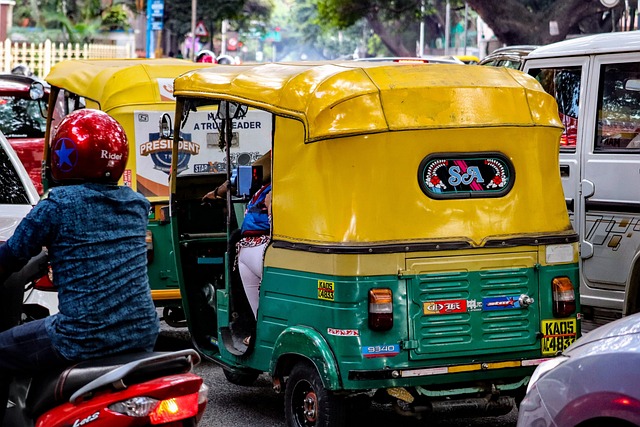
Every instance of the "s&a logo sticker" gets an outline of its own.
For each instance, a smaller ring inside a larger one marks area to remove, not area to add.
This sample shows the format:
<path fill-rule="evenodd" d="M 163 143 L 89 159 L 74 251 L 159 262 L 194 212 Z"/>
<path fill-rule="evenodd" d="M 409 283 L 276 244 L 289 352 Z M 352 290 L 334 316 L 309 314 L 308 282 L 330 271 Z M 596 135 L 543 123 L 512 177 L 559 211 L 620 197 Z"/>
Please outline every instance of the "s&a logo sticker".
<path fill-rule="evenodd" d="M 318 290 L 318 299 L 323 300 L 330 301 L 334 301 L 334 296 L 335 286 L 334 282 L 330 282 L 322 280 L 318 280 L 317 288 Z"/>

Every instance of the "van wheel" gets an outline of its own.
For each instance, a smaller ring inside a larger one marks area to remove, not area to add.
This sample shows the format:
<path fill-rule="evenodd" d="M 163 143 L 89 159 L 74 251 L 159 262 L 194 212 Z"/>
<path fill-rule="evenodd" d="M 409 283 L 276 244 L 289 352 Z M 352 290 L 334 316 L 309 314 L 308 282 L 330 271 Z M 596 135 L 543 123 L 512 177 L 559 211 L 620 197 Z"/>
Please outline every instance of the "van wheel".
<path fill-rule="evenodd" d="M 241 386 L 249 386 L 253 385 L 261 373 L 257 371 L 235 370 L 222 369 L 225 377 L 230 383 Z"/>
<path fill-rule="evenodd" d="M 343 398 L 324 388 L 322 381 L 315 367 L 310 362 L 300 362 L 294 366 L 286 383 L 285 396 L 285 409 L 286 425 L 290 427 L 336 427 L 344 425 L 346 417 L 345 402 Z"/>

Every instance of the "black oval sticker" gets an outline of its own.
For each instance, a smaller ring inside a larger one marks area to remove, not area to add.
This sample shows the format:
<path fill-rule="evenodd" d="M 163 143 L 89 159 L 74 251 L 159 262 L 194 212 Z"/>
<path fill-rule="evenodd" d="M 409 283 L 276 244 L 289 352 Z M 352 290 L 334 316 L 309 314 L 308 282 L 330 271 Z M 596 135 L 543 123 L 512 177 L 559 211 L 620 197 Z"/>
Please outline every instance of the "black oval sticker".
<path fill-rule="evenodd" d="M 418 177 L 421 189 L 428 196 L 435 199 L 448 198 L 500 197 L 509 192 L 513 184 L 515 176 L 513 166 L 506 156 L 498 153 L 467 153 L 462 155 L 441 153 L 427 156 L 421 163 L 419 168 Z"/>

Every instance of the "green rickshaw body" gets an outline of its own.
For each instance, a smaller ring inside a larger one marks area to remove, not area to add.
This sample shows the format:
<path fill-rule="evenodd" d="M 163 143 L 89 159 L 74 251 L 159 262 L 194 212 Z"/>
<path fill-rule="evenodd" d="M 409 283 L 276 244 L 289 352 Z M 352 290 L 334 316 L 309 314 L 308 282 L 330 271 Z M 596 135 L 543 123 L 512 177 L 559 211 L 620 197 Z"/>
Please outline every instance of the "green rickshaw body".
<path fill-rule="evenodd" d="M 194 343 L 205 356 L 223 365 L 230 380 L 240 383 L 263 371 L 270 374 L 278 391 L 285 385 L 285 406 L 293 399 L 300 375 L 312 366 L 331 397 L 381 389 L 393 400 L 414 404 L 428 398 L 433 409 L 450 401 L 493 395 L 494 401 L 523 394 L 530 374 L 540 362 L 558 354 L 580 335 L 578 296 L 577 237 L 570 225 L 560 180 L 557 152 L 562 127 L 553 101 L 534 80 L 515 70 L 429 64 L 374 64 L 345 62 L 224 66 L 188 73 L 175 80 L 176 116 L 223 100 L 270 113 L 273 118 L 271 147 L 272 219 L 271 240 L 265 252 L 257 321 L 251 327 L 252 343 L 247 347 L 240 344 L 242 318 L 253 315 L 241 309 L 242 287 L 234 272 L 234 247 L 226 243 L 242 222 L 242 215 L 225 217 L 222 212 L 241 212 L 231 199 L 206 213 L 197 211 L 195 200 L 227 179 L 222 175 L 196 176 L 188 170 L 171 176 L 171 216 L 183 302 Z M 301 416 L 292 409 L 286 413 L 290 426 Z M 174 158 L 180 152 L 174 139 Z"/>

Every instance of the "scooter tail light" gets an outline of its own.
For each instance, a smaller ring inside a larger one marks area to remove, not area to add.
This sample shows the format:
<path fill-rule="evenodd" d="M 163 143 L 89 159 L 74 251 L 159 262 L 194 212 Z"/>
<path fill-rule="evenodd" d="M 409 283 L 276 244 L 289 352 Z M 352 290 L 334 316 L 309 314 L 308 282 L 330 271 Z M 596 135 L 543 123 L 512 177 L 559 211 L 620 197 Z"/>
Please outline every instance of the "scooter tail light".
<path fill-rule="evenodd" d="M 393 326 L 393 301 L 392 290 L 385 288 L 376 288 L 369 290 L 369 302 L 368 323 L 370 330 L 381 331 L 385 331 L 390 330 Z"/>
<path fill-rule="evenodd" d="M 553 316 L 558 318 L 567 317 L 575 313 L 576 311 L 576 302 L 574 285 L 568 277 L 557 277 L 552 280 L 553 315 Z"/>
<path fill-rule="evenodd" d="M 153 411 L 149 415 L 151 425 L 163 424 L 197 416 L 199 404 L 199 392 L 186 395 L 167 399 L 160 401 Z"/>
<path fill-rule="evenodd" d="M 114 403 L 108 406 L 108 409 L 114 412 L 122 414 L 131 417 L 147 417 L 154 409 L 158 405 L 159 401 L 153 398 L 141 396 Z"/>

